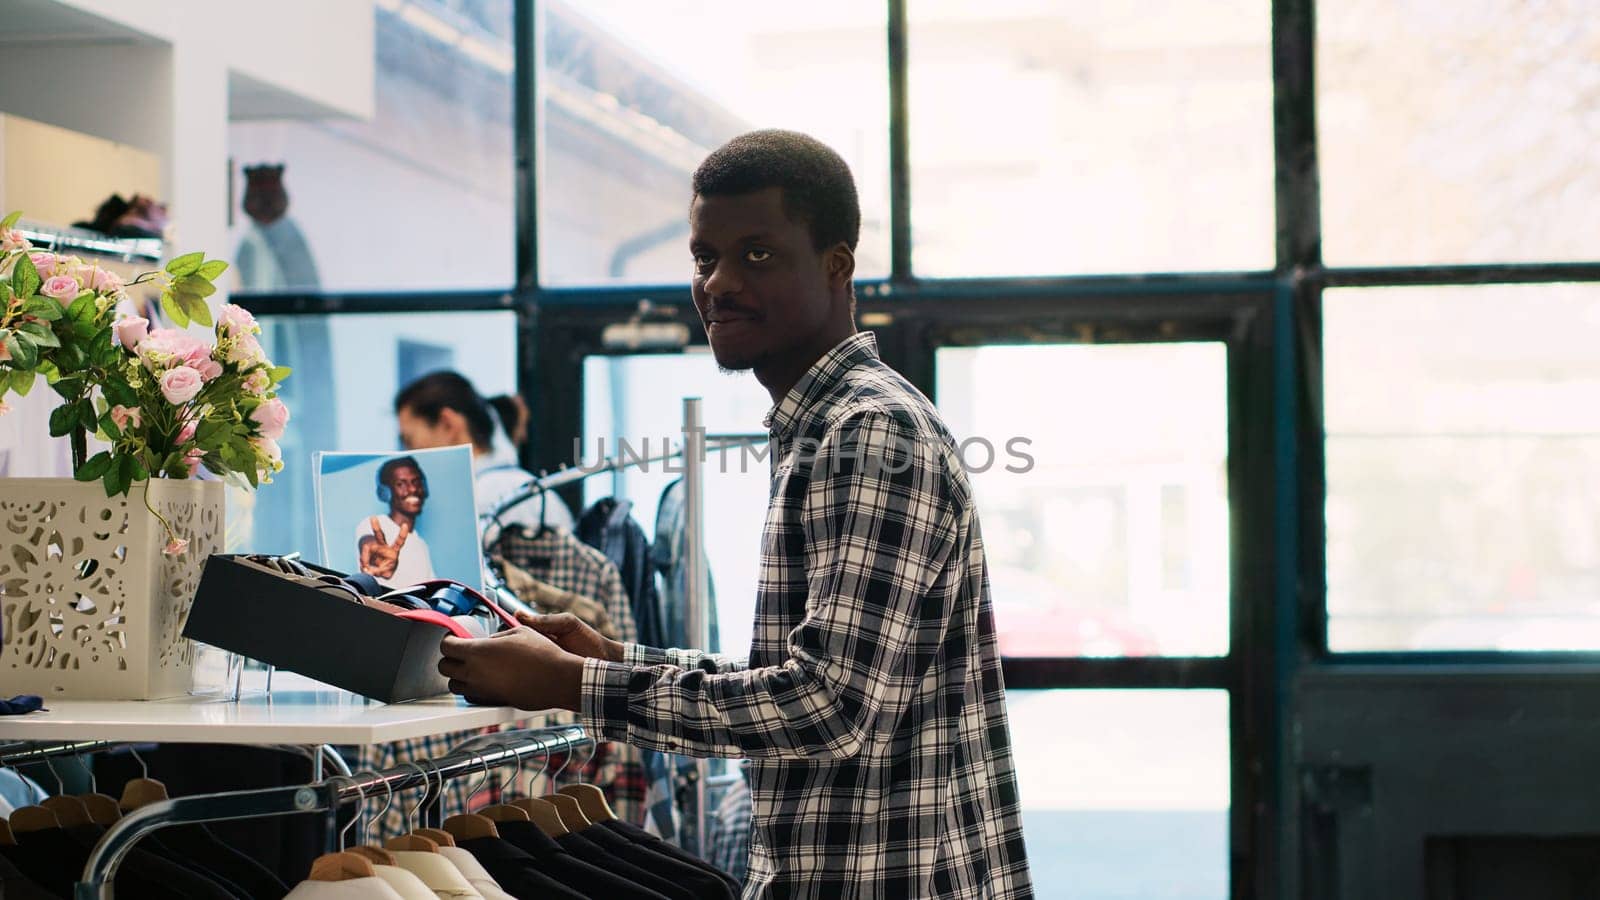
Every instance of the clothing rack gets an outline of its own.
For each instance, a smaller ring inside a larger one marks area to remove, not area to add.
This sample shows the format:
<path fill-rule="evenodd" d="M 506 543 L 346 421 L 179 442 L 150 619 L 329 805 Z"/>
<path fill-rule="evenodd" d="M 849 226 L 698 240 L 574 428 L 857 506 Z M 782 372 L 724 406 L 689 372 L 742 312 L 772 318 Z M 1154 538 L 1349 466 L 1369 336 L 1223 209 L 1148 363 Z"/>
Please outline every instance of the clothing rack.
<path fill-rule="evenodd" d="M 491 768 L 594 746 L 594 741 L 581 726 L 567 725 L 541 729 L 501 732 L 482 738 L 491 745 L 482 751 L 454 750 L 438 760 L 388 769 L 370 776 L 337 775 L 311 784 L 173 798 L 138 808 L 111 825 L 91 852 L 75 891 L 75 900 L 113 900 L 112 880 L 121 862 L 136 841 L 157 830 L 172 825 L 271 817 L 314 812 L 332 812 L 348 801 L 359 801 L 420 787 L 427 789 L 421 804 L 428 820 L 436 822 L 442 784 L 449 779 L 483 773 Z M 77 742 L 48 749 L 59 755 L 75 752 L 69 747 L 101 742 Z"/>
<path fill-rule="evenodd" d="M 137 259 L 155 262 L 161 260 L 164 242 L 159 238 L 114 237 L 86 229 L 74 227 L 55 227 L 33 222 L 22 222 L 15 227 L 36 249 L 50 252 L 81 251 L 119 259 L 127 263 Z"/>
<path fill-rule="evenodd" d="M 21 742 L 0 744 L 0 767 L 14 767 L 64 756 L 74 756 L 140 746 L 138 742 L 88 740 L 59 743 L 43 743 Z M 313 764 L 312 780 L 322 780 L 325 765 L 340 775 L 349 776 L 351 771 L 347 763 L 334 746 L 326 744 L 311 747 L 289 744 L 254 744 L 258 748 L 291 753 L 307 757 Z"/>

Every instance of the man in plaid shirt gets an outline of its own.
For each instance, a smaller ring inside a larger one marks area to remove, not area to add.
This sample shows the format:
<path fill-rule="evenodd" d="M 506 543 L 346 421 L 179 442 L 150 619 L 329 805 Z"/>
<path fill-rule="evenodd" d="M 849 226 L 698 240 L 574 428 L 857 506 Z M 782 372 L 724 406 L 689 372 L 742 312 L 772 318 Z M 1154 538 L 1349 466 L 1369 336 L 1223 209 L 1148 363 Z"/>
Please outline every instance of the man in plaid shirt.
<path fill-rule="evenodd" d="M 776 402 L 768 416 L 773 489 L 764 530 L 753 639 L 748 661 L 608 641 L 570 616 L 533 616 L 524 627 L 476 642 L 444 638 L 441 668 L 454 690 L 478 701 L 575 709 L 600 736 L 670 753 L 748 758 L 754 809 L 746 897 L 845 898 L 1015 898 L 1032 897 L 982 543 L 970 488 L 955 444 L 929 400 L 878 359 L 873 335 L 855 332 L 852 283 L 860 206 L 844 160 L 820 143 L 793 132 L 765 131 L 743 135 L 711 154 L 695 173 L 691 213 L 692 293 L 719 367 L 752 371 Z"/>

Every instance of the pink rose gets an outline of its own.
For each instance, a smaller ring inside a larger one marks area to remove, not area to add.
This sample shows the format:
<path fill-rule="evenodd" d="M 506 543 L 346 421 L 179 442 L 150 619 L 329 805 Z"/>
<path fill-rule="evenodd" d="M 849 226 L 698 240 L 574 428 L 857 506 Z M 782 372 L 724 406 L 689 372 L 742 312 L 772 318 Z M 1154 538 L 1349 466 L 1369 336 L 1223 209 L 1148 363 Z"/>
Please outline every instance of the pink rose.
<path fill-rule="evenodd" d="M 257 370 L 245 378 L 242 383 L 243 388 L 249 393 L 258 396 L 263 395 L 270 386 L 270 378 L 266 372 Z"/>
<path fill-rule="evenodd" d="M 0 342 L 0 362 L 8 361 L 11 357 L 11 354 L 3 342 Z"/>
<path fill-rule="evenodd" d="M 45 275 L 54 269 L 57 258 L 54 253 L 40 251 L 30 253 L 29 257 L 35 268 L 42 276 Z"/>
<path fill-rule="evenodd" d="M 139 345 L 139 353 L 147 368 L 153 371 L 179 365 L 193 365 L 210 357 L 211 349 L 206 343 L 181 330 L 173 329 L 153 329 Z"/>
<path fill-rule="evenodd" d="M 176 439 L 177 444 L 181 445 L 187 443 L 193 439 L 197 431 L 198 424 L 197 420 L 190 420 L 181 428 Z"/>
<path fill-rule="evenodd" d="M 239 306 L 232 304 L 223 304 L 219 310 L 219 325 L 228 336 L 237 337 L 248 334 L 259 333 L 258 323 L 249 311 Z"/>
<path fill-rule="evenodd" d="M 249 416 L 259 424 L 259 433 L 265 438 L 275 440 L 282 437 L 290 415 L 288 408 L 281 400 L 274 398 L 261 403 Z"/>
<path fill-rule="evenodd" d="M 139 407 L 127 407 L 120 405 L 113 405 L 110 410 L 110 415 L 119 430 L 126 431 L 130 424 L 137 429 L 142 423 L 142 413 Z"/>
<path fill-rule="evenodd" d="M 244 366 L 249 366 L 262 363 L 265 359 L 264 353 L 257 340 L 253 335 L 246 333 L 233 338 L 229 349 L 226 355 L 228 361 Z"/>
<path fill-rule="evenodd" d="M 133 352 L 145 338 L 148 334 L 149 321 L 143 317 L 137 316 L 131 316 L 118 320 L 113 327 L 117 342 L 126 350 Z"/>
<path fill-rule="evenodd" d="M 67 275 L 56 275 L 45 280 L 39 289 L 39 293 L 57 300 L 64 305 L 71 303 L 82 290 L 75 279 Z"/>
<path fill-rule="evenodd" d="M 274 439 L 265 437 L 261 437 L 255 442 L 256 446 L 269 461 L 275 463 L 281 460 L 281 449 Z"/>
<path fill-rule="evenodd" d="M 189 543 L 187 539 L 172 537 L 165 546 L 162 551 L 164 555 L 171 556 L 179 555 L 183 553 L 187 550 Z"/>
<path fill-rule="evenodd" d="M 0 416 L 3 416 L 11 411 L 11 409 L 9 405 L 2 401 L 0 401 Z"/>
<path fill-rule="evenodd" d="M 204 380 L 208 382 L 213 380 L 218 377 L 223 373 L 223 368 L 221 364 L 213 360 L 209 357 L 191 364 L 201 375 Z"/>
<path fill-rule="evenodd" d="M 180 405 L 193 399 L 200 391 L 203 385 L 203 380 L 199 372 L 192 368 L 180 365 L 164 373 L 160 379 L 160 388 L 163 395 L 171 404 Z"/>
<path fill-rule="evenodd" d="M 0 232 L 0 253 L 9 253 L 19 250 L 29 249 L 31 246 L 20 230 L 12 229 L 5 232 Z"/>

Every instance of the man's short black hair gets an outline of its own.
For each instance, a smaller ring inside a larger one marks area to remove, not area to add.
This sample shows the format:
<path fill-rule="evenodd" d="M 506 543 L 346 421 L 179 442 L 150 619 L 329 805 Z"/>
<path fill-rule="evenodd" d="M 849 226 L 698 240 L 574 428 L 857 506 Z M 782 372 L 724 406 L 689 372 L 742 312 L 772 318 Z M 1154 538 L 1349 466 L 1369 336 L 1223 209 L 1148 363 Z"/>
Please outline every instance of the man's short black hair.
<path fill-rule="evenodd" d="M 402 389 L 395 398 L 394 409 L 397 415 L 404 408 L 432 425 L 437 423 L 443 408 L 453 409 L 465 418 L 472 443 L 480 449 L 489 449 L 493 442 L 494 428 L 487 404 L 468 379 L 456 372 L 447 370 L 434 372 L 417 379 Z"/>
<path fill-rule="evenodd" d="M 694 196 L 722 196 L 743 194 L 778 186 L 782 190 L 785 212 L 793 220 L 807 223 L 815 250 L 820 252 L 843 241 L 853 252 L 858 244 L 861 217 L 857 190 L 848 165 L 835 151 L 808 135 L 788 130 L 765 129 L 738 136 L 710 154 L 695 171 L 692 181 Z"/>

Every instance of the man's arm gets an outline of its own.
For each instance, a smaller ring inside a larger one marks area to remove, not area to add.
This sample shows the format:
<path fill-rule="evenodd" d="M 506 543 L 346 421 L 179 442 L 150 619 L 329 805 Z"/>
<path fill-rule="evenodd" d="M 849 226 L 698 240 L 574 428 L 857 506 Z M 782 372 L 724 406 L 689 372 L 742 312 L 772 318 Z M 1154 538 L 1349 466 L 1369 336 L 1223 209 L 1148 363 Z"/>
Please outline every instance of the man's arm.
<path fill-rule="evenodd" d="M 749 661 L 695 649 L 665 649 L 625 643 L 623 647 L 623 664 L 642 666 L 666 665 L 682 669 L 696 669 L 709 674 L 726 674 L 747 670 Z"/>
<path fill-rule="evenodd" d="M 584 660 L 579 704 L 586 723 L 607 738 L 673 753 L 721 756 L 847 758 L 859 752 L 881 716 L 899 717 L 942 641 L 950 610 L 941 601 L 939 578 L 955 546 L 961 515 L 939 446 L 920 443 L 883 413 L 866 413 L 829 432 L 818 449 L 803 508 L 808 615 L 789 635 L 789 659 L 780 665 L 734 672 L 709 672 L 695 655 L 657 657 L 638 653 L 643 665 Z"/>

